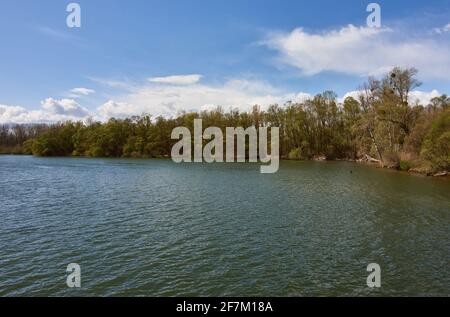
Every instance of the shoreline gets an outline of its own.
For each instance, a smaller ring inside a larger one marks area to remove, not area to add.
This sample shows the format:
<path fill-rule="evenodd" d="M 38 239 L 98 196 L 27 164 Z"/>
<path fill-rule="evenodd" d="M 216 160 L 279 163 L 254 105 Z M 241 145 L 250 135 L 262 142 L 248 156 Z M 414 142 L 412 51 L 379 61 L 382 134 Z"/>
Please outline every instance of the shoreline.
<path fill-rule="evenodd" d="M 360 165 L 370 166 L 378 169 L 389 170 L 402 173 L 406 173 L 412 175 L 422 176 L 434 178 L 449 178 L 450 180 L 450 175 L 448 171 L 431 172 L 421 171 L 414 168 L 407 170 L 403 170 L 399 167 L 389 166 L 380 166 L 379 163 L 361 160 L 349 159 L 336 159 L 332 160 L 324 159 L 318 159 L 300 160 L 284 159 L 279 160 L 282 161 L 296 161 L 300 162 L 304 161 L 317 162 L 345 162 L 354 163 Z"/>
<path fill-rule="evenodd" d="M 413 175 L 429 177 L 434 178 L 450 178 L 450 174 L 448 171 L 432 172 L 421 171 L 417 169 L 413 168 L 407 170 L 403 170 L 398 167 L 388 166 L 380 166 L 380 164 L 376 162 L 373 162 L 360 159 L 325 159 L 322 157 L 319 158 L 300 160 L 284 158 L 280 158 L 280 162 L 286 161 L 297 162 L 324 162 L 322 163 L 331 162 L 346 162 L 369 166 L 380 169 L 388 170 L 405 173 Z M 48 158 L 71 158 L 114 159 L 126 159 L 141 160 L 164 159 L 172 159 L 168 156 L 150 157 L 101 157 L 79 156 L 37 156 L 30 154 L 18 153 L 0 153 L 0 156 L 26 156 Z"/>

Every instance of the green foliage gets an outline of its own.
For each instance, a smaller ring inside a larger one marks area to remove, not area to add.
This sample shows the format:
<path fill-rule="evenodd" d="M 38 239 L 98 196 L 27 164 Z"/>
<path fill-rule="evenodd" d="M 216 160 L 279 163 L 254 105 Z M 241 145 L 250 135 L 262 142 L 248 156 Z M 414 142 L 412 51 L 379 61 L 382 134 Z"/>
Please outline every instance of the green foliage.
<path fill-rule="evenodd" d="M 433 122 L 430 130 L 426 136 L 422 146 L 421 154 L 423 158 L 431 162 L 433 171 L 446 170 L 450 170 L 450 109 L 446 109 L 443 113 L 438 116 Z"/>
<path fill-rule="evenodd" d="M 401 160 L 399 164 L 400 169 L 404 171 L 408 171 L 412 168 L 416 166 L 415 165 L 414 162 L 405 160 Z"/>
<path fill-rule="evenodd" d="M 293 149 L 289 152 L 288 157 L 289 160 L 298 160 L 302 159 L 300 149 L 298 148 L 294 148 L 296 149 Z"/>
<path fill-rule="evenodd" d="M 70 121 L 63 124 L 59 124 L 52 126 L 44 133 L 38 137 L 31 143 L 27 143 L 27 146 L 30 146 L 33 154 L 37 156 L 67 156 L 72 154 L 73 150 L 73 136 L 76 131 L 76 126 Z"/>

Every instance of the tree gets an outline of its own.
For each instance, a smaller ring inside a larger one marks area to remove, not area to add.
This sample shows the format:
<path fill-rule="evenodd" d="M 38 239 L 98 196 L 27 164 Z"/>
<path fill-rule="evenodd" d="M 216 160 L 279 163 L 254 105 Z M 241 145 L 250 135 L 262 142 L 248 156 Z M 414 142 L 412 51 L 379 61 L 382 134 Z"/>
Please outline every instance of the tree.
<path fill-rule="evenodd" d="M 446 110 L 450 105 L 450 97 L 449 97 L 445 94 L 442 95 L 438 97 L 434 97 L 430 102 L 430 106 L 434 108 L 435 109 L 442 108 L 440 109 Z"/>
<path fill-rule="evenodd" d="M 431 162 L 433 171 L 446 170 L 450 170 L 450 109 L 446 109 L 446 111 L 442 112 L 433 122 L 430 130 L 426 136 L 422 146 L 421 155 L 427 160 Z"/>

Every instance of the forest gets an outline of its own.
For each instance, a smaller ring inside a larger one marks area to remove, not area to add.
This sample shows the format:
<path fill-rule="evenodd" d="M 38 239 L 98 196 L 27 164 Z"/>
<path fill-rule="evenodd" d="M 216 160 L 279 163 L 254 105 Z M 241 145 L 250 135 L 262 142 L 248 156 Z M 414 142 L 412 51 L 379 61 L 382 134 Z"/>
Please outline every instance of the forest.
<path fill-rule="evenodd" d="M 347 97 L 341 104 L 337 100 L 337 95 L 331 91 L 326 91 L 301 103 L 288 102 L 283 105 L 273 104 L 263 111 L 256 104 L 250 112 L 241 112 L 232 108 L 226 111 L 221 106 L 209 111 L 182 113 L 173 118 L 153 117 L 148 114 L 122 119 L 112 118 L 105 122 L 97 122 L 91 119 L 84 122 L 62 122 L 51 124 L 4 124 L 0 126 L 0 154 L 32 154 L 36 156 L 65 156 L 145 158 L 170 157 L 172 145 L 178 140 L 171 140 L 171 132 L 175 127 L 184 126 L 192 130 L 194 118 L 203 119 L 203 128 L 210 126 L 220 127 L 224 131 L 226 127 L 248 127 L 275 126 L 280 128 L 280 155 L 282 159 L 297 160 L 349 160 L 370 161 L 386 167 L 428 174 L 442 173 L 450 170 L 450 97 L 444 95 L 432 99 L 430 104 L 422 105 L 410 98 L 410 92 L 421 85 L 417 78 L 417 70 L 413 68 L 405 69 L 397 67 L 381 78 L 371 78 L 359 88 L 358 98 Z"/>

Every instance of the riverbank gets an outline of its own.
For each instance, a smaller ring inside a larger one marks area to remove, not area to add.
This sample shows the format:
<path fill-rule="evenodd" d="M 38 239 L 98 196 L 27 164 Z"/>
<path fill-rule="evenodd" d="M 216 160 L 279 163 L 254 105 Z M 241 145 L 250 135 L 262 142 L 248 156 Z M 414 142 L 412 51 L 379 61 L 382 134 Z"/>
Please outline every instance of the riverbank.
<path fill-rule="evenodd" d="M 317 156 L 310 159 L 305 159 L 301 160 L 297 159 L 291 159 L 284 157 L 281 158 L 280 161 L 304 161 L 327 162 L 337 162 L 342 161 L 371 166 L 377 168 L 387 169 L 406 173 L 420 175 L 429 177 L 433 177 L 450 178 L 450 173 L 447 171 L 441 171 L 433 172 L 424 168 L 417 167 L 406 169 L 402 169 L 401 165 L 397 166 L 385 164 L 386 165 L 381 165 L 379 161 L 368 156 L 358 159 L 328 159 L 323 156 Z M 170 159 L 170 157 L 166 155 L 163 156 L 147 157 L 138 156 L 134 157 L 94 157 L 97 158 L 106 158 L 129 159 L 140 159 L 144 160 L 155 159 Z M 27 156 L 44 157 L 46 156 L 36 156 L 30 153 L 20 152 L 10 152 L 0 151 L 0 155 Z M 76 156 L 72 155 L 70 156 L 61 156 L 59 157 L 82 158 L 95 158 L 90 156 Z"/>
<path fill-rule="evenodd" d="M 401 161 L 397 164 L 393 164 L 383 163 L 379 160 L 373 158 L 368 155 L 364 155 L 363 157 L 356 159 L 345 158 L 343 159 L 328 159 L 324 156 L 316 156 L 309 160 L 308 159 L 302 160 L 298 160 L 286 158 L 282 158 L 282 160 L 293 161 L 309 161 L 324 162 L 343 161 L 372 166 L 378 168 L 393 170 L 412 174 L 416 174 L 425 176 L 430 177 L 450 177 L 449 172 L 445 170 L 441 171 L 432 171 L 425 166 L 409 167 L 412 162 Z"/>
<path fill-rule="evenodd" d="M 430 177 L 450 177 L 448 171 L 432 172 L 425 169 L 418 168 L 402 169 L 400 167 L 388 166 L 380 166 L 380 164 L 371 162 L 360 162 L 356 161 L 356 163 L 361 164 L 371 165 L 377 168 L 380 168 L 394 170 L 399 172 L 403 172 L 411 174 L 416 174 L 425 176 Z"/>
<path fill-rule="evenodd" d="M 22 147 L 24 146 L 14 146 L 12 147 L 0 147 L 0 155 L 31 155 L 32 153 L 28 151 L 28 152 Z"/>

